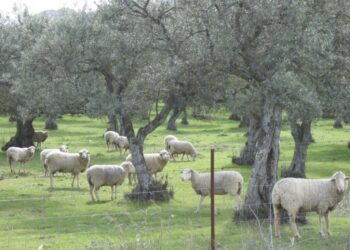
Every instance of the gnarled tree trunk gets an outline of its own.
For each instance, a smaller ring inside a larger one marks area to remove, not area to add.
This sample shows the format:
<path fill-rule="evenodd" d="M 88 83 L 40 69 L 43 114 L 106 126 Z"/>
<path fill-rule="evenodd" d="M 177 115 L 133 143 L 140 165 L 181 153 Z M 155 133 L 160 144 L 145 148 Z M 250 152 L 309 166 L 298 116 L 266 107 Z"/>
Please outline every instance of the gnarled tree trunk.
<path fill-rule="evenodd" d="M 250 181 L 244 205 L 241 210 L 235 213 L 235 219 L 248 219 L 267 218 L 272 214 L 271 205 L 271 194 L 273 186 L 277 180 L 277 174 L 279 155 L 279 144 L 281 120 L 281 108 L 272 101 L 267 99 L 264 104 L 261 117 L 261 134 L 258 141 L 257 150 L 252 173 L 250 179 Z"/>
<path fill-rule="evenodd" d="M 16 134 L 1 148 L 4 152 L 5 151 L 10 147 L 14 146 L 17 147 L 27 147 L 32 146 L 34 145 L 33 141 L 34 129 L 32 123 L 34 119 L 28 119 L 24 121 L 21 119 L 17 118 L 16 121 L 16 125 L 17 129 L 16 130 Z"/>
<path fill-rule="evenodd" d="M 57 130 L 58 128 L 58 126 L 56 122 L 56 118 L 51 116 L 50 117 L 49 116 L 45 122 L 45 129 L 53 130 Z"/>
<path fill-rule="evenodd" d="M 171 116 L 168 121 L 167 128 L 167 130 L 171 130 L 175 131 L 177 130 L 176 125 L 176 121 L 177 119 L 180 115 L 185 109 L 186 107 L 186 103 L 184 98 L 180 97 L 176 97 L 175 104 L 174 109 L 173 107 L 173 112 Z"/>
<path fill-rule="evenodd" d="M 247 140 L 244 147 L 241 151 L 239 157 L 233 157 L 233 162 L 239 165 L 253 165 L 254 162 L 257 149 L 257 143 L 259 135 L 260 129 L 260 117 L 258 116 L 251 115 L 249 118 L 249 122 L 248 135 Z"/>
<path fill-rule="evenodd" d="M 108 124 L 107 131 L 114 131 L 119 133 L 119 127 L 116 115 L 110 115 L 106 116 L 108 117 Z"/>
<path fill-rule="evenodd" d="M 188 125 L 189 124 L 188 119 L 188 115 L 186 105 L 183 112 L 183 118 L 182 116 L 181 124 L 186 125 Z"/>

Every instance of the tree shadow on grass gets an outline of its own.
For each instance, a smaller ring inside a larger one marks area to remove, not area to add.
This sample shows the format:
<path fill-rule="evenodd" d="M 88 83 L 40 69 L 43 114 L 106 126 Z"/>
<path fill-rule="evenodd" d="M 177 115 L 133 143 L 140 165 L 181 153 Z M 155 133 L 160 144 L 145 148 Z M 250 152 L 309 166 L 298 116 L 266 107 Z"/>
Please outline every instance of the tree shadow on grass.
<path fill-rule="evenodd" d="M 83 192 L 87 192 L 88 190 L 87 188 L 83 188 L 69 187 L 56 187 L 52 188 L 48 187 L 50 188 L 45 189 L 50 192 L 59 191 L 68 191 Z"/>

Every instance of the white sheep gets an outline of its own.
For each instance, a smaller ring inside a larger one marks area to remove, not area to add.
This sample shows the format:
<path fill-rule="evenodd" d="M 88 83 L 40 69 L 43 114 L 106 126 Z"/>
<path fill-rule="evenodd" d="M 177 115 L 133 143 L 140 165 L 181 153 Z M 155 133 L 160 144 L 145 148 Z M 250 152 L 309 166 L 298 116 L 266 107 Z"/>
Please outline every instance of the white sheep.
<path fill-rule="evenodd" d="M 6 152 L 7 158 L 10 166 L 11 172 L 15 173 L 15 169 L 13 168 L 12 167 L 12 163 L 15 162 L 20 162 L 24 167 L 24 173 L 26 172 L 25 165 L 26 162 L 30 160 L 31 160 L 34 155 L 35 151 L 35 147 L 33 146 L 31 146 L 27 148 L 13 147 L 8 148 Z"/>
<path fill-rule="evenodd" d="M 241 202 L 240 195 L 243 187 L 244 181 L 242 176 L 239 172 L 233 171 L 219 171 L 214 173 L 214 194 L 219 195 L 229 194 L 236 198 L 236 209 L 240 209 Z M 200 197 L 199 203 L 195 213 L 199 212 L 205 197 L 210 195 L 211 176 L 210 173 L 199 173 L 198 171 L 191 169 L 184 169 L 181 173 L 181 179 L 184 181 L 191 180 L 192 186 L 194 190 Z"/>
<path fill-rule="evenodd" d="M 120 135 L 116 132 L 112 131 L 108 131 L 104 133 L 104 138 L 106 142 L 108 152 L 110 149 L 110 145 L 115 145 L 115 142 L 116 140 L 119 136 Z"/>
<path fill-rule="evenodd" d="M 33 140 L 34 144 L 35 142 L 37 143 L 36 147 L 39 149 L 41 149 L 41 143 L 45 141 L 48 137 L 48 131 L 43 131 L 37 130 L 39 131 L 34 131 Z"/>
<path fill-rule="evenodd" d="M 68 152 L 68 146 L 64 145 L 62 145 L 57 149 L 46 149 L 42 150 L 40 154 L 40 158 L 43 164 L 44 170 L 44 176 L 47 176 L 48 172 L 47 165 L 45 163 L 46 158 L 48 154 L 55 151 L 56 152 L 60 151 L 61 152 Z"/>
<path fill-rule="evenodd" d="M 343 198 L 344 194 L 347 189 L 347 181 L 349 178 L 339 171 L 339 172 L 334 173 L 330 179 L 315 179 L 289 178 L 284 178 L 278 181 L 274 186 L 272 192 L 272 201 L 274 212 L 274 216 L 275 236 L 280 238 L 280 231 L 279 226 L 282 209 L 287 210 L 290 220 L 292 230 L 295 238 L 301 238 L 295 222 L 296 215 L 299 211 L 304 212 L 314 211 L 318 213 L 320 224 L 320 233 L 322 237 L 325 236 L 322 225 L 322 217 L 325 218 L 327 234 L 329 235 L 329 226 L 328 213 L 333 210 L 336 206 Z"/>
<path fill-rule="evenodd" d="M 191 155 L 193 161 L 195 160 L 198 153 L 197 152 L 193 145 L 189 142 L 187 141 L 171 140 L 168 144 L 168 150 L 172 158 L 175 160 L 174 155 L 179 154 L 183 154 L 182 157 L 182 161 L 185 154 L 186 155 L 188 159 L 188 155 Z"/>
<path fill-rule="evenodd" d="M 129 169 L 132 165 L 132 163 L 128 161 L 124 161 L 120 166 L 116 165 L 93 165 L 87 169 L 87 178 L 89 185 L 90 189 L 90 193 L 92 201 L 96 201 L 93 194 L 94 193 L 97 201 L 101 200 L 100 199 L 98 194 L 98 190 L 99 190 L 101 186 L 111 186 L 111 200 L 116 199 L 116 186 L 120 185 L 123 183 L 126 176 L 129 171 Z"/>
<path fill-rule="evenodd" d="M 168 135 L 164 137 L 165 149 L 168 150 L 169 150 L 169 142 L 174 140 L 178 140 L 177 139 L 175 136 L 171 135 Z"/>
<path fill-rule="evenodd" d="M 121 155 L 123 148 L 124 150 L 124 155 L 129 148 L 129 142 L 127 137 L 125 136 L 120 136 L 118 137 L 113 141 L 113 145 L 114 145 L 116 149 L 118 148 L 120 152 L 120 156 Z"/>
<path fill-rule="evenodd" d="M 161 172 L 168 162 L 170 158 L 170 154 L 165 150 L 163 150 L 158 153 L 148 153 L 144 154 L 145 161 L 146 165 L 146 169 L 148 173 L 156 175 L 159 172 Z M 130 169 L 128 177 L 129 179 L 129 184 L 131 184 L 131 180 L 132 178 L 135 182 L 136 180 L 136 171 L 134 166 L 133 165 Z M 130 153 L 126 158 L 126 161 L 132 161 L 132 157 Z"/>
<path fill-rule="evenodd" d="M 72 188 L 74 185 L 74 180 L 77 179 L 77 186 L 79 189 L 79 174 L 85 171 L 89 164 L 90 160 L 90 154 L 87 149 L 83 149 L 76 153 L 54 152 L 49 153 L 46 158 L 45 163 L 48 169 L 50 180 L 50 188 L 53 188 L 53 175 L 57 172 L 72 173 L 73 177 L 72 184 Z"/>

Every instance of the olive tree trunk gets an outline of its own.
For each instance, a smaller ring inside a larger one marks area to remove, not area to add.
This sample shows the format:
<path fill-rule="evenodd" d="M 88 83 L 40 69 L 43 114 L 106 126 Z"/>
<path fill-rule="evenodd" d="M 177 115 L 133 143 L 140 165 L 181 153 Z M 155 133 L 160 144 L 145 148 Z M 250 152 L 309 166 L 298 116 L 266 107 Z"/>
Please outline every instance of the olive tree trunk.
<path fill-rule="evenodd" d="M 190 124 L 189 123 L 188 119 L 188 115 L 186 105 L 183 112 L 183 118 L 182 116 L 181 124 L 186 125 Z"/>
<path fill-rule="evenodd" d="M 57 130 L 58 128 L 57 121 L 56 123 L 56 118 L 54 117 L 50 117 L 52 116 L 48 117 L 46 121 L 45 122 L 45 129 L 53 130 Z"/>
<path fill-rule="evenodd" d="M 256 153 L 257 149 L 257 143 L 259 135 L 260 129 L 260 117 L 258 116 L 251 115 L 249 118 L 249 122 L 248 135 L 247 140 L 244 147 L 241 151 L 239 157 L 235 157 L 233 158 L 233 162 L 239 165 L 253 165 L 254 163 Z"/>
<path fill-rule="evenodd" d="M 23 121 L 22 119 L 17 118 L 16 121 L 16 134 L 1 148 L 4 152 L 5 151 L 10 147 L 14 146 L 17 147 L 27 147 L 32 146 L 34 145 L 33 140 L 34 130 L 32 122 L 33 122 L 33 119 L 28 119 Z"/>
<path fill-rule="evenodd" d="M 258 141 L 256 154 L 252 172 L 250 177 L 250 181 L 244 205 L 241 210 L 237 211 L 235 214 L 235 219 L 248 219 L 267 218 L 272 214 L 271 205 L 271 193 L 273 186 L 277 180 L 277 174 L 279 155 L 279 144 L 281 120 L 281 108 L 272 101 L 267 99 L 264 104 L 262 112 L 260 125 L 261 129 L 261 134 Z"/>
<path fill-rule="evenodd" d="M 184 99 L 185 98 L 177 97 L 176 98 L 175 105 L 173 109 L 173 112 L 168 121 L 167 128 L 167 130 L 171 130 L 176 131 L 177 129 L 176 125 L 176 121 L 182 112 L 184 112 L 186 107 L 186 103 Z"/>
<path fill-rule="evenodd" d="M 305 119 L 300 123 L 298 123 L 297 120 L 291 120 L 291 133 L 294 140 L 294 153 L 293 158 L 288 170 L 282 172 L 282 177 L 295 177 L 304 178 L 306 177 L 305 172 L 305 164 L 307 155 L 307 151 L 309 146 L 312 141 L 311 128 L 311 121 Z"/>
<path fill-rule="evenodd" d="M 119 133 L 120 132 L 118 123 L 117 116 L 113 114 L 114 115 L 110 115 L 106 116 L 108 117 L 108 124 L 107 131 L 114 131 Z"/>

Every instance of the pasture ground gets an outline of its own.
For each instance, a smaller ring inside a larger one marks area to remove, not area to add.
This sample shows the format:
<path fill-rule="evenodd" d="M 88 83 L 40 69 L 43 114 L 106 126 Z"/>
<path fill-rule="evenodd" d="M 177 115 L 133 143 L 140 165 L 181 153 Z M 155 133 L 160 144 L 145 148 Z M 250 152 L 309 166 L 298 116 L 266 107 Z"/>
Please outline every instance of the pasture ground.
<path fill-rule="evenodd" d="M 80 189 L 70 188 L 71 176 L 60 174 L 54 179 L 55 190 L 49 191 L 49 179 L 43 176 L 43 168 L 37 151 L 33 160 L 27 164 L 29 175 L 20 175 L 11 173 L 4 152 L 0 153 L 0 249 L 36 249 L 40 246 L 47 249 L 209 249 L 210 231 L 210 201 L 206 199 L 200 213 L 194 214 L 199 198 L 192 189 L 190 182 L 181 182 L 180 171 L 184 168 L 193 168 L 203 172 L 210 170 L 210 148 L 216 148 L 215 163 L 216 169 L 232 169 L 241 172 L 245 179 L 245 190 L 247 189 L 251 170 L 250 166 L 239 166 L 231 164 L 231 157 L 238 154 L 245 141 L 245 129 L 238 128 L 238 123 L 229 121 L 227 113 L 220 111 L 207 120 L 195 120 L 190 118 L 190 125 L 178 125 L 178 132 L 168 132 L 163 125 L 145 139 L 145 152 L 159 152 L 163 147 L 163 137 L 168 134 L 173 134 L 179 138 L 191 141 L 201 153 L 195 162 L 178 160 L 169 162 L 164 171 L 175 193 L 174 199 L 167 203 L 134 203 L 124 200 L 123 194 L 132 189 L 126 182 L 117 189 L 117 200 L 110 202 L 110 188 L 106 187 L 100 189 L 101 203 L 91 203 L 85 172 L 80 177 Z M 216 235 L 219 249 L 287 249 L 350 249 L 350 201 L 348 192 L 345 199 L 335 211 L 330 214 L 332 237 L 323 240 L 318 235 L 319 228 L 318 217 L 314 212 L 308 215 L 309 224 L 299 227 L 303 239 L 292 244 L 290 226 L 282 226 L 282 239 L 271 238 L 272 227 L 268 221 L 232 222 L 232 209 L 233 199 L 228 196 L 216 196 L 216 202 L 219 212 L 216 223 Z M 76 152 L 82 148 L 87 148 L 91 153 L 91 164 L 113 164 L 122 162 L 126 156 L 115 151 L 107 152 L 103 137 L 107 120 L 88 118 L 84 116 L 65 116 L 58 121 L 59 130 L 49 132 L 49 137 L 41 148 L 56 148 L 62 144 L 68 144 L 71 152 Z M 334 171 L 341 170 L 350 176 L 350 152 L 347 146 L 350 133 L 350 126 L 346 125 L 341 129 L 332 129 L 333 120 L 321 120 L 313 124 L 312 131 L 316 142 L 309 147 L 306 175 L 310 178 L 329 178 Z M 293 141 L 286 121 L 281 136 L 281 154 L 279 166 L 288 166 L 293 154 Z M 8 117 L 0 115 L 0 144 L 2 145 L 15 133 L 15 124 L 8 123 Z M 36 129 L 43 130 L 44 120 L 38 118 L 34 123 Z"/>

